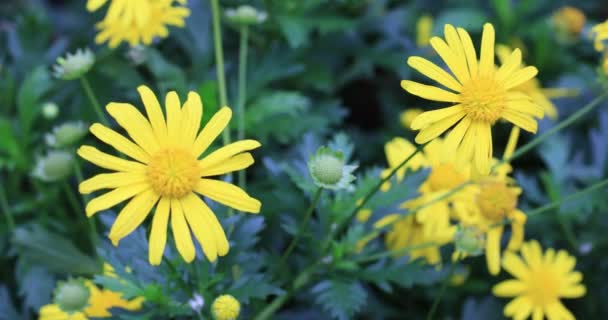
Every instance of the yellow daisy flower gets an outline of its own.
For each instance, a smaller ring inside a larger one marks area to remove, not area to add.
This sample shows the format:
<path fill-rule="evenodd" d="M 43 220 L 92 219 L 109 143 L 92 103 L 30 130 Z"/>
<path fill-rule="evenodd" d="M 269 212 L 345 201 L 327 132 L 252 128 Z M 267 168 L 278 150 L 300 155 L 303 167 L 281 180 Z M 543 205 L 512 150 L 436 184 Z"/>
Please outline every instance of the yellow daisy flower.
<path fill-rule="evenodd" d="M 401 81 L 402 87 L 410 93 L 429 100 L 454 103 L 451 107 L 422 113 L 412 123 L 412 130 L 420 130 L 415 140 L 420 144 L 425 143 L 437 137 L 455 125 L 446 138 L 446 145 L 457 155 L 460 162 L 468 162 L 472 159 L 477 171 L 484 175 L 489 172 L 492 155 L 492 141 L 491 126 L 501 118 L 534 134 L 537 130 L 537 122 L 534 118 L 542 118 L 544 114 L 543 109 L 532 101 L 529 96 L 516 90 L 516 87 L 535 77 L 538 72 L 535 67 L 521 67 L 521 51 L 515 48 L 506 62 L 496 70 L 494 62 L 495 30 L 491 24 L 485 23 L 483 30 L 479 62 L 472 41 L 468 33 L 462 28 L 457 29 L 447 23 L 445 27 L 445 37 L 447 42 L 436 36 L 430 40 L 431 45 L 447 65 L 453 75 L 431 62 L 421 57 L 410 57 L 407 64 L 450 90 L 406 80 Z"/>
<path fill-rule="evenodd" d="M 592 36 L 594 37 L 594 46 L 596 50 L 600 52 L 604 50 L 605 46 L 603 42 L 608 39 L 608 19 L 604 22 L 596 25 L 591 29 Z"/>
<path fill-rule="evenodd" d="M 195 258 L 195 250 L 190 231 L 202 246 L 205 255 L 211 261 L 228 253 L 229 245 L 222 227 L 211 209 L 200 199 L 199 194 L 240 211 L 255 213 L 260 211 L 261 203 L 239 188 L 229 183 L 208 178 L 247 168 L 255 162 L 249 151 L 259 147 L 260 143 L 254 140 L 242 140 L 217 149 L 199 160 L 201 156 L 226 127 L 232 115 L 230 108 L 222 107 L 199 133 L 200 121 L 203 109 L 198 93 L 190 92 L 182 108 L 178 95 L 174 92 L 167 93 L 165 102 L 166 118 L 154 93 L 147 86 L 140 86 L 138 90 L 146 110 L 147 119 L 133 105 L 126 103 L 109 103 L 105 109 L 127 133 L 131 140 L 113 130 L 98 123 L 92 125 L 90 130 L 97 138 L 133 159 L 128 161 L 105 153 L 91 146 L 83 146 L 77 151 L 80 156 L 96 165 L 116 172 L 97 175 L 81 183 L 78 190 L 84 194 L 104 189 L 112 190 L 90 201 L 86 207 L 86 214 L 90 217 L 97 212 L 105 210 L 131 198 L 119 214 L 110 231 L 109 237 L 115 245 L 134 230 L 145 220 L 152 208 L 156 205 L 149 241 L 149 262 L 154 265 L 160 264 L 166 243 L 169 215 L 177 249 L 185 261 L 190 262 Z"/>
<path fill-rule="evenodd" d="M 189 16 L 190 10 L 185 6 L 186 0 L 178 0 L 176 5 L 174 0 L 110 0 L 110 4 L 106 16 L 101 22 L 96 25 L 100 32 L 95 39 L 96 43 L 100 44 L 108 41 L 111 48 L 117 47 L 121 42 L 126 41 L 132 46 L 142 44 L 149 45 L 155 37 L 159 37 L 163 38 L 168 36 L 168 31 L 167 26 L 183 27 L 185 18 Z M 87 0 L 87 10 L 92 11 L 96 11 L 105 4 L 109 0 Z"/>
<path fill-rule="evenodd" d="M 533 240 L 524 244 L 521 249 L 521 257 L 513 253 L 506 252 L 502 262 L 503 267 L 517 279 L 503 281 L 493 287 L 493 293 L 499 297 L 514 297 L 514 299 L 504 307 L 504 315 L 516 319 L 526 319 L 530 317 L 536 320 L 546 317 L 551 320 L 563 319 L 568 320 L 575 320 L 574 315 L 561 303 L 560 298 L 578 298 L 584 296 L 586 292 L 585 286 L 581 283 L 583 276 L 580 272 L 574 270 L 576 259 L 563 250 L 556 251 L 550 248 L 543 253 L 542 249 L 538 242 Z"/>

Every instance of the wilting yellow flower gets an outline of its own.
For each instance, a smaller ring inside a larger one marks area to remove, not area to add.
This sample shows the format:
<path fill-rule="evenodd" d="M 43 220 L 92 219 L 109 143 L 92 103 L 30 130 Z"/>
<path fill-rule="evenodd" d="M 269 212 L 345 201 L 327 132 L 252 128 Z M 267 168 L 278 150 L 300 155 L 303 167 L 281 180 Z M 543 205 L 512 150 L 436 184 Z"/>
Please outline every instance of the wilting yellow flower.
<path fill-rule="evenodd" d="M 564 6 L 554 13 L 552 17 L 553 24 L 557 30 L 558 34 L 562 35 L 568 38 L 576 37 L 580 34 L 584 27 L 586 20 L 585 14 L 580 10 L 576 8 L 569 6 Z"/>
<path fill-rule="evenodd" d="M 411 108 L 404 111 L 400 114 L 400 121 L 403 126 L 407 129 L 411 129 L 411 124 L 416 117 L 424 112 L 422 109 L 415 108 Z"/>
<path fill-rule="evenodd" d="M 185 7 L 186 0 L 178 0 L 176 5 L 174 0 L 109 0 L 110 3 L 106 16 L 96 27 L 101 31 L 95 38 L 96 43 L 103 43 L 108 41 L 111 48 L 118 46 L 121 42 L 126 41 L 132 46 L 142 44 L 149 45 L 155 37 L 159 37 L 163 38 L 168 36 L 168 26 L 183 27 L 185 18 L 190 14 L 189 8 Z M 108 0 L 87 0 L 87 10 L 91 11 L 95 11 L 105 4 Z"/>
<path fill-rule="evenodd" d="M 604 43 L 602 42 L 608 39 L 608 19 L 604 22 L 596 25 L 591 29 L 592 36 L 594 37 L 594 46 L 597 51 L 603 51 L 605 47 Z"/>
<path fill-rule="evenodd" d="M 420 130 L 415 140 L 420 144 L 425 143 L 437 137 L 455 125 L 446 138 L 446 144 L 462 163 L 473 162 L 477 171 L 483 174 L 488 174 L 492 155 L 492 139 L 491 128 L 497 120 L 504 119 L 534 134 L 537 130 L 537 122 L 534 118 L 542 118 L 544 114 L 543 109 L 532 101 L 529 96 L 516 90 L 516 87 L 535 77 L 538 72 L 535 67 L 521 67 L 521 51 L 515 48 L 506 62 L 496 70 L 494 61 L 495 31 L 491 24 L 485 23 L 483 30 L 479 62 L 469 33 L 461 28 L 457 29 L 447 23 L 445 27 L 445 36 L 447 42 L 436 36 L 430 40 L 431 45 L 447 65 L 453 76 L 433 63 L 421 57 L 410 57 L 407 64 L 452 91 L 407 80 L 401 82 L 402 87 L 411 94 L 430 100 L 454 103 L 451 107 L 422 113 L 412 123 L 412 130 Z"/>
<path fill-rule="evenodd" d="M 99 166 L 116 172 L 97 175 L 81 183 L 78 190 L 84 194 L 104 189 L 114 189 L 88 202 L 85 213 L 90 217 L 97 212 L 105 210 L 131 198 L 119 214 L 110 231 L 109 237 L 115 245 L 134 230 L 145 220 L 152 208 L 156 205 L 149 241 L 149 262 L 154 265 L 160 264 L 166 243 L 169 215 L 177 249 L 186 262 L 191 262 L 195 257 L 195 250 L 190 231 L 202 246 L 205 255 L 211 261 L 228 253 L 229 245 L 222 227 L 211 209 L 200 199 L 199 194 L 240 211 L 256 213 L 260 211 L 261 203 L 239 188 L 229 183 L 208 178 L 247 168 L 255 162 L 249 151 L 259 147 L 260 143 L 254 140 L 244 140 L 232 143 L 214 151 L 199 160 L 201 156 L 226 127 L 232 115 L 230 108 L 222 107 L 199 133 L 200 120 L 204 109 L 198 93 L 190 92 L 182 108 L 177 92 L 169 92 L 165 99 L 166 121 L 159 102 L 153 92 L 147 86 L 140 86 L 138 90 L 146 110 L 147 119 L 133 105 L 126 103 L 108 103 L 106 110 L 128 134 L 132 140 L 98 123 L 92 125 L 90 130 L 97 138 L 133 159 L 128 161 L 105 153 L 91 146 L 83 146 L 77 151 L 81 157 Z"/>
<path fill-rule="evenodd" d="M 416 43 L 418 47 L 424 47 L 428 46 L 433 26 L 433 20 L 432 16 L 428 15 L 423 15 L 417 20 L 416 27 Z"/>
<path fill-rule="evenodd" d="M 122 298 L 122 294 L 120 293 L 98 288 L 93 282 L 87 280 L 83 282 L 88 289 L 90 293 L 88 305 L 84 310 L 76 312 L 68 313 L 64 311 L 56 304 L 50 304 L 43 306 L 40 310 L 39 320 L 85 320 L 91 318 L 110 318 L 112 315 L 109 310 L 113 308 L 118 308 L 133 311 L 140 310 L 143 302 L 143 298 L 136 298 L 132 300 L 126 300 Z"/>
<path fill-rule="evenodd" d="M 554 319 L 575 320 L 574 315 L 561 303 L 560 298 L 578 298 L 586 295 L 586 288 L 581 282 L 583 277 L 582 273 L 574 270 L 576 259 L 563 250 L 556 251 L 551 248 L 543 252 L 538 242 L 533 240 L 524 244 L 521 249 L 521 259 L 517 254 L 506 252 L 502 262 L 503 267 L 517 279 L 504 281 L 494 286 L 493 293 L 499 297 L 515 297 L 504 309 L 504 315 L 516 319 L 527 319 L 531 315 L 533 319 Z"/>
<path fill-rule="evenodd" d="M 550 98 L 556 98 L 576 96 L 579 92 L 575 89 L 561 88 L 543 88 L 539 80 L 535 78 L 533 78 L 528 81 L 521 84 L 514 89 L 528 95 L 534 103 L 542 107 L 546 115 L 553 120 L 557 119 L 558 115 L 556 106 L 551 102 Z M 496 53 L 499 59 L 503 63 L 507 61 L 512 50 L 508 47 L 503 45 L 496 45 Z"/>

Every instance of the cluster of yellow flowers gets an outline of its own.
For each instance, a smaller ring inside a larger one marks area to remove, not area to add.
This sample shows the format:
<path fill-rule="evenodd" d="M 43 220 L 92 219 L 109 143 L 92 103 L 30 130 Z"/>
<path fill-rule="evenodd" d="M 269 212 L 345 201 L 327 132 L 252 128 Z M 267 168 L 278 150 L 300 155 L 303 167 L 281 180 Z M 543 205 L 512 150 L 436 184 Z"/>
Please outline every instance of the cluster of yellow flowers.
<path fill-rule="evenodd" d="M 396 172 L 397 180 L 403 179 L 407 170 L 430 169 L 430 173 L 419 189 L 419 197 L 402 203 L 401 207 L 412 213 L 407 215 L 393 214 L 385 216 L 374 224 L 375 229 L 388 228 L 384 244 L 397 255 L 403 255 L 406 249 L 411 259 L 421 258 L 432 264 L 441 264 L 440 246 L 456 241 L 455 259 L 462 259 L 468 255 L 484 252 L 489 272 L 498 275 L 502 266 L 517 279 L 500 283 L 494 289 L 495 295 L 503 297 L 517 297 L 504 310 L 506 316 L 523 319 L 531 315 L 537 320 L 545 315 L 551 319 L 573 319 L 572 315 L 558 299 L 582 297 L 586 288 L 581 284 L 582 274 L 573 270 L 576 260 L 564 251 L 547 250 L 544 254 L 536 241 L 524 243 L 524 229 L 527 215 L 516 207 L 522 190 L 509 175 L 512 170 L 509 160 L 515 149 L 521 129 L 535 134 L 538 120 L 546 114 L 555 119 L 558 111 L 548 98 L 570 93 L 564 90 L 544 91 L 536 79 L 537 69 L 523 64 L 521 50 L 495 45 L 493 25 L 487 23 L 483 29 L 479 61 L 469 34 L 464 29 L 445 25 L 445 40 L 435 36 L 428 42 L 447 66 L 451 74 L 423 57 L 409 57 L 408 64 L 443 87 L 433 86 L 407 80 L 402 81 L 402 87 L 410 93 L 429 100 L 453 103 L 447 108 L 424 112 L 414 108 L 402 114 L 401 122 L 412 129 L 420 131 L 414 140 L 424 147 Z M 385 176 L 416 151 L 416 147 L 406 139 L 396 138 L 386 144 L 385 149 L 389 167 L 381 174 Z M 493 158 L 492 126 L 500 120 L 515 124 L 501 161 Z M 510 225 L 511 235 L 505 253 L 501 255 L 501 242 L 506 224 Z M 363 209 L 358 216 L 360 221 L 366 221 L 372 213 Z M 376 230 L 371 236 L 361 240 L 360 247 L 380 233 Z M 500 66 L 495 65 L 495 55 L 499 56 Z M 387 182 L 382 189 L 386 190 L 391 187 Z M 516 254 L 521 250 L 523 261 Z M 445 138 L 439 137 L 447 131 Z"/>

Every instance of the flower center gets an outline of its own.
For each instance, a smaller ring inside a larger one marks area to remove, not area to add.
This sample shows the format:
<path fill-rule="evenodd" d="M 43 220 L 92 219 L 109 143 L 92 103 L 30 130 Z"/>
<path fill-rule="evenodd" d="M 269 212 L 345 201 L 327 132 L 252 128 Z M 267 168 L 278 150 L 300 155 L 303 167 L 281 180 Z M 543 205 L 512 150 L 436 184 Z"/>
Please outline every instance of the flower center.
<path fill-rule="evenodd" d="M 478 78 L 472 79 L 463 86 L 461 93 L 461 103 L 466 113 L 474 120 L 493 123 L 499 119 L 507 104 L 506 93 L 504 86 L 500 84 L 493 79 L 489 78 Z"/>
<path fill-rule="evenodd" d="M 196 158 L 189 152 L 183 149 L 165 149 L 158 152 L 152 156 L 148 166 L 147 174 L 153 189 L 160 195 L 175 198 L 179 198 L 187 194 L 193 190 L 200 177 L 200 169 Z"/>
<path fill-rule="evenodd" d="M 507 214 L 515 209 L 517 205 L 517 194 L 510 189 L 504 182 L 489 182 L 481 184 L 481 191 L 477 197 L 477 203 L 483 215 L 488 219 L 497 222 L 504 218 Z"/>
<path fill-rule="evenodd" d="M 452 164 L 441 164 L 433 167 L 429 176 L 427 180 L 432 191 L 439 191 L 449 189 L 451 189 L 464 182 L 465 178 L 458 172 L 455 169 Z"/>
<path fill-rule="evenodd" d="M 545 306 L 555 301 L 558 297 L 559 288 L 560 288 L 559 278 L 551 268 L 547 268 L 547 265 L 532 271 L 528 280 L 527 283 L 528 288 L 527 293 L 532 300 L 534 305 L 541 306 Z"/>

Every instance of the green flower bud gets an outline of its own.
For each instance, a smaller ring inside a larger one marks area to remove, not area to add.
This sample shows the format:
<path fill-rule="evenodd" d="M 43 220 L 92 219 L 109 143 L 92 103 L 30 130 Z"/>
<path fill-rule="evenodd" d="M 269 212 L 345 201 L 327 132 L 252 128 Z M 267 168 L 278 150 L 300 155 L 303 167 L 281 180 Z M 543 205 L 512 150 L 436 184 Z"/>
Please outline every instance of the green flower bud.
<path fill-rule="evenodd" d="M 58 305 L 60 309 L 69 314 L 70 313 L 82 311 L 89 305 L 90 290 L 82 279 L 70 279 L 68 280 L 59 282 L 54 293 L 54 303 Z"/>
<path fill-rule="evenodd" d="M 52 133 L 45 135 L 45 139 L 47 144 L 52 147 L 58 148 L 67 147 L 73 145 L 84 137 L 87 133 L 87 129 L 83 122 L 77 121 L 79 122 L 68 122 L 60 125 L 53 128 Z"/>
<path fill-rule="evenodd" d="M 232 320 L 236 319 L 239 315 L 240 311 L 240 302 L 230 295 L 221 295 L 215 299 L 211 306 L 211 311 L 213 316 L 215 320 Z"/>
<path fill-rule="evenodd" d="M 52 120 L 56 118 L 59 112 L 59 109 L 57 104 L 52 102 L 47 102 L 42 105 L 42 114 L 45 119 Z"/>
<path fill-rule="evenodd" d="M 485 233 L 481 232 L 481 231 L 474 227 L 459 227 L 455 235 L 454 241 L 455 245 L 457 251 L 464 253 L 469 256 L 477 256 L 483 253 L 485 246 L 486 239 L 485 238 Z"/>
<path fill-rule="evenodd" d="M 346 166 L 343 154 L 338 151 L 334 151 L 327 147 L 322 147 L 317 150 L 315 155 L 311 156 L 308 162 L 309 171 L 316 185 L 320 187 L 337 190 L 338 189 L 345 189 L 350 187 L 350 183 L 354 180 L 354 176 L 351 174 L 357 166 L 347 165 Z"/>
<path fill-rule="evenodd" d="M 225 13 L 227 20 L 231 23 L 239 25 L 250 25 L 262 23 L 266 20 L 267 16 L 266 12 L 257 10 L 253 7 L 248 5 L 242 5 L 234 9 L 226 9 Z"/>
<path fill-rule="evenodd" d="M 88 72 L 94 63 L 95 57 L 90 49 L 87 48 L 83 50 L 79 49 L 73 54 L 67 53 L 65 57 L 59 57 L 56 64 L 53 67 L 54 77 L 65 80 L 73 80 L 82 77 L 87 72 Z"/>
<path fill-rule="evenodd" d="M 33 171 L 32 175 L 44 181 L 49 182 L 57 181 L 65 178 L 73 172 L 74 166 L 74 158 L 72 154 L 64 151 L 50 151 L 45 157 L 39 158 Z"/>

